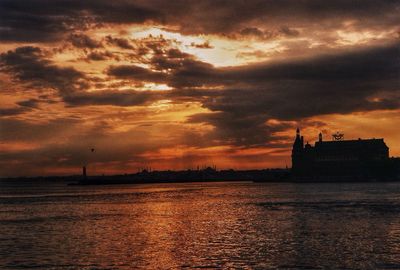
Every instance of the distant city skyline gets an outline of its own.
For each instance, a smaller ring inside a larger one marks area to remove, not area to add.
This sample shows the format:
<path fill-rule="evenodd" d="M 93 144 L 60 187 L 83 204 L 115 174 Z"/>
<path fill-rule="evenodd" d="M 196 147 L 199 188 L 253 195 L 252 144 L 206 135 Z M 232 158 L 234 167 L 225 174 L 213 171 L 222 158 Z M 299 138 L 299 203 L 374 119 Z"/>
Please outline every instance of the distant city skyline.
<path fill-rule="evenodd" d="M 3 0 L 0 6 L 0 177 L 80 174 L 83 165 L 88 164 L 91 174 L 112 174 L 136 172 L 137 168 L 150 167 L 158 170 L 195 168 L 199 165 L 214 165 L 221 169 L 258 169 L 290 166 L 294 131 L 298 127 L 310 143 L 317 141 L 319 132 L 328 141 L 335 132 L 343 133 L 346 139 L 384 138 L 390 149 L 390 156 L 400 156 L 400 62 L 399 1 L 345 0 L 324 1 L 316 0 L 180 1 L 143 0 L 131 1 L 85 1 Z"/>

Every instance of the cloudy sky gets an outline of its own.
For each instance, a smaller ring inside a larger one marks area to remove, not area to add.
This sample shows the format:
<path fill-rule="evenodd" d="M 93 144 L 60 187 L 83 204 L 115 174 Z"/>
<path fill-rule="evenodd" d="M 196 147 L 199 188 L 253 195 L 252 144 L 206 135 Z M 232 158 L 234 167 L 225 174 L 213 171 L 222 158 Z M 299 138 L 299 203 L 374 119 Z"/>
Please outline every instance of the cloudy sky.
<path fill-rule="evenodd" d="M 84 1 L 0 0 L 0 176 L 79 174 L 82 164 L 89 164 L 90 172 L 106 174 L 132 172 L 144 167 L 182 169 L 214 164 L 219 168 L 241 169 L 291 166 L 290 153 L 295 128 L 299 126 L 310 143 L 315 141 L 320 130 L 328 140 L 335 131 L 342 131 L 347 139 L 384 137 L 392 156 L 400 155 L 400 0 L 178 0 L 174 1 L 154 0 L 90 0 Z"/>

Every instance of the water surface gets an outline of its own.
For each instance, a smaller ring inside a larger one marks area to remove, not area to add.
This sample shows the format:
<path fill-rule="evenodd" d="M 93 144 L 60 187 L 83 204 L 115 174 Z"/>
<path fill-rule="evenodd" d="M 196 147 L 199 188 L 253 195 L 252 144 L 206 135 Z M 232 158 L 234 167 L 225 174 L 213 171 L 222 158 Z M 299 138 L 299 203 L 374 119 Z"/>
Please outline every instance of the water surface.
<path fill-rule="evenodd" d="M 0 185 L 0 269 L 165 269 L 200 268 L 204 269 L 223 268 L 252 269 L 400 269 L 400 183 L 328 184 L 214 183 L 162 184 L 107 186 L 67 186 L 64 182 L 50 183 L 15 183 L 2 181 Z"/>

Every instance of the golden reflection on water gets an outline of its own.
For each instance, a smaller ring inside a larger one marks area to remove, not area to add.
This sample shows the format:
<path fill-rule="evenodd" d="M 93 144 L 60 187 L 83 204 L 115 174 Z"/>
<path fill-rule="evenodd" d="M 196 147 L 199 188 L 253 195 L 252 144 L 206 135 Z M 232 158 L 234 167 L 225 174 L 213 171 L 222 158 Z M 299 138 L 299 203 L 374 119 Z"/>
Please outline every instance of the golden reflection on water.
<path fill-rule="evenodd" d="M 199 183 L 187 184 L 98 187 L 73 187 L 62 185 L 45 186 L 33 190 L 3 184 L 0 194 L 0 228 L 1 232 L 0 251 L 0 268 L 36 267 L 42 269 L 170 269 L 191 268 L 284 269 L 313 268 L 388 269 L 400 267 L 400 184 L 316 184 L 312 185 L 236 183 Z"/>

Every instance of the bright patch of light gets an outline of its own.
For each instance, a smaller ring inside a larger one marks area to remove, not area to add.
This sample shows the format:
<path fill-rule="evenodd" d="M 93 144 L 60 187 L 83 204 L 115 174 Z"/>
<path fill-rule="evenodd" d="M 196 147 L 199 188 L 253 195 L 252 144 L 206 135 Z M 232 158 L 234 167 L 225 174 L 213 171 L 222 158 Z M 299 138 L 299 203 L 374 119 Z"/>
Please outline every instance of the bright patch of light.
<path fill-rule="evenodd" d="M 144 84 L 143 90 L 157 90 L 162 91 L 171 90 L 173 89 L 169 86 L 165 84 L 145 83 L 147 84 Z"/>
<path fill-rule="evenodd" d="M 379 39 L 384 37 L 386 33 L 373 33 L 368 31 L 362 32 L 348 32 L 340 30 L 336 32 L 339 38 L 337 42 L 338 44 L 343 45 L 351 45 L 367 43 L 368 42 L 372 39 Z"/>
<path fill-rule="evenodd" d="M 186 53 L 196 56 L 199 60 L 210 63 L 216 67 L 234 66 L 241 65 L 266 59 L 260 59 L 259 55 L 252 55 L 252 52 L 257 51 L 261 51 L 266 52 L 266 56 L 269 52 L 276 53 L 283 49 L 280 45 L 280 41 L 260 41 L 236 40 L 214 35 L 201 35 L 197 36 L 189 35 L 183 35 L 179 33 L 171 32 L 155 27 L 150 27 L 146 28 L 131 28 L 131 37 L 138 39 L 153 37 L 160 37 L 165 39 L 174 40 L 178 49 Z M 194 45 L 204 44 L 209 43 L 209 48 L 201 48 Z M 238 57 L 240 51 L 248 55 L 248 57 Z"/>
<path fill-rule="evenodd" d="M 160 100 L 155 102 L 148 106 L 148 108 L 154 109 L 160 111 L 160 110 L 164 110 L 169 109 L 172 105 L 173 107 L 172 102 L 171 100 L 164 99 L 166 100 Z"/>

